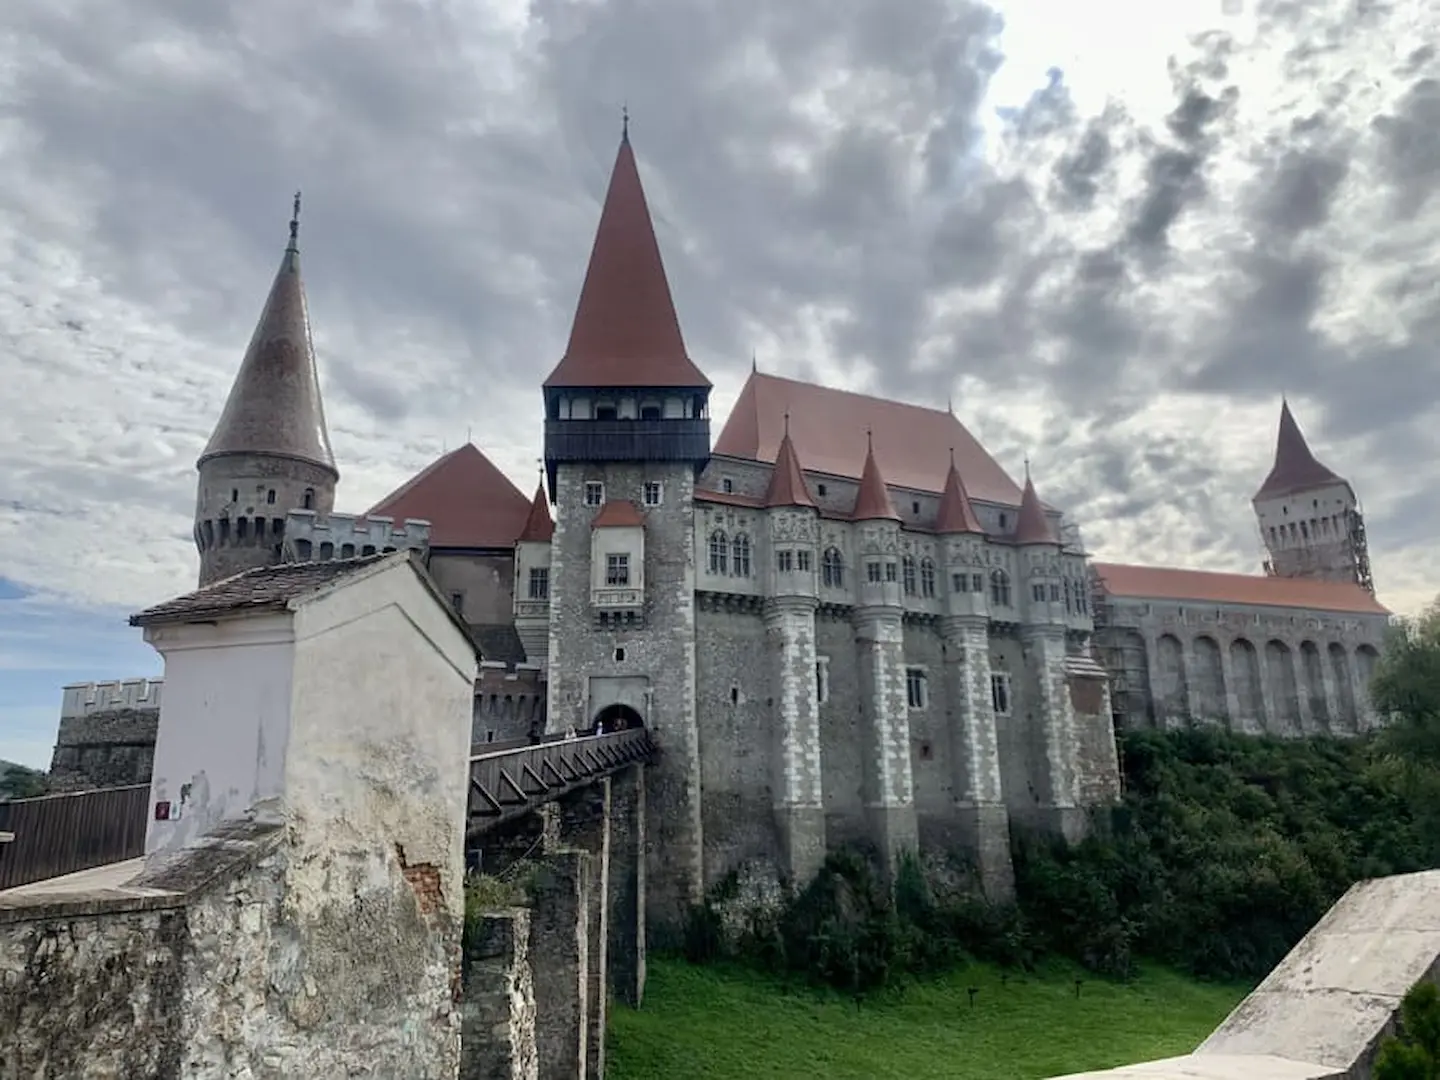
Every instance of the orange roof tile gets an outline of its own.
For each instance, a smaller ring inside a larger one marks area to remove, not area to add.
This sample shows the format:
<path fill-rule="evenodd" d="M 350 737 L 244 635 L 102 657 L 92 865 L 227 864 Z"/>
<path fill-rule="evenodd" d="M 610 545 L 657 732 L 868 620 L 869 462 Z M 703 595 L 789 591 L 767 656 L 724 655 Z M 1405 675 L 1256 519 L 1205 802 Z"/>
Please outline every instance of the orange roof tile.
<path fill-rule="evenodd" d="M 721 492 L 708 489 L 696 488 L 694 492 L 694 497 L 696 501 L 706 502 L 750 508 L 764 508 L 765 500 L 757 497 L 731 492 Z"/>
<path fill-rule="evenodd" d="M 1339 476 L 1315 458 L 1288 405 L 1288 401 L 1283 401 L 1273 467 L 1253 499 L 1280 497 L 1292 493 L 1344 482 Z"/>
<path fill-rule="evenodd" d="M 544 383 L 544 387 L 671 387 L 708 388 L 711 384 L 687 354 L 633 152 L 627 135 L 622 138 L 602 211 L 566 352 Z"/>
<path fill-rule="evenodd" d="M 610 500 L 603 505 L 592 520 L 591 528 L 616 527 L 632 527 L 644 525 L 644 515 L 635 503 L 629 500 Z"/>
<path fill-rule="evenodd" d="M 954 459 L 953 450 L 950 456 L 950 464 L 941 498 L 933 531 L 937 534 L 984 533 L 983 529 L 974 510 Z"/>
<path fill-rule="evenodd" d="M 532 505 L 515 486 L 475 445 L 468 443 L 436 460 L 370 509 L 365 516 L 389 515 L 398 520 L 409 518 L 431 521 L 431 547 L 503 548 L 512 546 L 524 527 Z"/>
<path fill-rule="evenodd" d="M 766 507 L 800 506 L 805 507 L 814 507 L 815 503 L 809 491 L 791 439 L 787 430 L 782 438 L 768 487 L 765 502 Z"/>
<path fill-rule="evenodd" d="M 1026 481 L 1018 514 L 1013 538 L 1016 543 L 1022 544 L 1059 542 L 1051 523 L 1045 513 L 1027 468 Z"/>
<path fill-rule="evenodd" d="M 885 479 L 879 467 L 871 438 L 865 459 L 854 508 L 850 516 L 853 521 L 880 520 L 900 520 L 889 494 Z"/>
<path fill-rule="evenodd" d="M 716 443 L 715 454 L 765 462 L 774 462 L 784 431 L 784 414 L 790 413 L 790 434 L 806 470 L 857 480 L 862 476 L 864 457 L 858 435 L 870 429 L 880 467 L 890 485 L 935 493 L 942 493 L 946 478 L 945 451 L 952 446 L 971 498 L 1017 507 L 1022 491 L 953 414 L 752 371 Z"/>
<path fill-rule="evenodd" d="M 1361 614 L 1388 615 L 1390 611 L 1357 584 L 1174 568 L 1102 563 L 1093 563 L 1105 591 L 1114 596 L 1142 599 L 1179 600 L 1206 603 L 1254 605 Z"/>
<path fill-rule="evenodd" d="M 525 523 L 516 541 L 549 543 L 553 538 L 554 524 L 550 514 L 548 501 L 543 480 L 538 486 Z"/>

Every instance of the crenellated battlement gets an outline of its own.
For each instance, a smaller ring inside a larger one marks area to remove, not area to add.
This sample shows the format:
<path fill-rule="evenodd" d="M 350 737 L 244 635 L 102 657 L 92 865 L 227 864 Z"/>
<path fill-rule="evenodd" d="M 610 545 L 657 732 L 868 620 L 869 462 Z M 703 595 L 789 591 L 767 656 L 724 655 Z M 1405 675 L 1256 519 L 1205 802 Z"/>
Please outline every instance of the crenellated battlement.
<path fill-rule="evenodd" d="M 406 519 L 397 526 L 393 517 L 377 515 L 373 517 L 345 514 L 322 515 L 310 510 L 290 510 L 286 518 L 282 553 L 284 562 L 304 562 L 361 556 L 407 549 L 424 553 L 429 548 L 431 523 L 420 519 Z"/>
<path fill-rule="evenodd" d="M 537 664 L 516 664 L 512 670 L 499 661 L 482 661 L 476 683 L 473 736 L 475 743 L 523 738 L 533 730 L 544 731 L 546 716 L 546 684 L 543 669 Z"/>
<path fill-rule="evenodd" d="M 61 720 L 89 716 L 101 712 L 125 709 L 159 712 L 163 690 L 163 678 L 139 678 L 124 680 L 70 684 L 63 687 Z"/>

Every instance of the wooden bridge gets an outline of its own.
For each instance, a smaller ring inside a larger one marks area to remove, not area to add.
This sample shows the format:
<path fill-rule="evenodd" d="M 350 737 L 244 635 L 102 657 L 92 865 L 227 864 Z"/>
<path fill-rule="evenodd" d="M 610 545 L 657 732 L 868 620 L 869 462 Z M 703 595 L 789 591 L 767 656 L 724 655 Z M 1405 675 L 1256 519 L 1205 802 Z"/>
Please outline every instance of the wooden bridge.
<path fill-rule="evenodd" d="M 467 832 L 472 837 L 529 812 L 578 788 L 584 787 L 635 764 L 652 762 L 658 755 L 658 746 L 648 729 L 636 728 L 612 733 L 571 737 L 551 736 L 538 743 L 519 741 L 486 744 L 470 760 L 470 790 Z"/>

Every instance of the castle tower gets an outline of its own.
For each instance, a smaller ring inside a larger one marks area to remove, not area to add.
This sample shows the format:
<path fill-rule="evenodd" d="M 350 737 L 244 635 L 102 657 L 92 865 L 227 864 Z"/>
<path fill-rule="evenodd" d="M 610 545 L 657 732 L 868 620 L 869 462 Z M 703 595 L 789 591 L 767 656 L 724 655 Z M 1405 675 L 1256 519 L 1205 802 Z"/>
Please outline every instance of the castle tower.
<path fill-rule="evenodd" d="M 893 505 L 876 458 L 871 437 L 851 519 L 857 524 L 856 541 L 863 572 L 857 575 L 856 602 L 851 613 L 859 656 L 860 703 L 864 773 L 862 790 L 874 844 L 892 870 L 895 858 L 904 850 L 917 848 L 918 839 L 910 740 L 909 703 L 903 629 L 903 602 L 897 566 L 901 520 Z"/>
<path fill-rule="evenodd" d="M 537 486 L 528 517 L 516 542 L 515 575 L 513 608 L 516 630 L 530 662 L 539 664 L 543 672 L 548 666 L 548 656 L 551 547 L 554 529 L 543 479 Z"/>
<path fill-rule="evenodd" d="M 290 238 L 264 308 L 216 428 L 197 462 L 199 476 L 194 534 L 200 557 L 200 586 L 245 570 L 279 562 L 286 514 L 290 509 L 309 509 L 326 516 L 332 510 L 338 478 L 325 419 L 300 268 L 298 245 L 299 194 L 290 225 Z"/>
<path fill-rule="evenodd" d="M 939 620 L 944 660 L 945 699 L 953 709 L 948 719 L 954 750 L 951 759 L 955 764 L 954 790 L 965 847 L 974 853 L 985 895 L 995 903 L 1013 898 L 1014 879 L 1010 848 L 1009 814 L 1004 800 L 990 666 L 988 564 L 985 558 L 986 537 L 958 471 L 953 450 L 934 529 L 942 539 L 948 583 L 946 612 Z"/>
<path fill-rule="evenodd" d="M 1273 576 L 1357 583 L 1374 593 L 1364 523 L 1352 485 L 1315 458 L 1286 401 L 1282 403 L 1274 465 L 1252 501 L 1268 556 L 1264 570 Z"/>
<path fill-rule="evenodd" d="M 548 721 L 552 729 L 587 728 L 596 722 L 643 724 L 653 729 L 664 750 L 663 762 L 648 774 L 647 816 L 652 842 L 647 870 L 649 920 L 659 942 L 673 941 L 689 904 L 700 901 L 703 886 L 699 748 L 696 706 L 694 483 L 709 456 L 708 380 L 687 355 L 627 131 L 621 140 L 565 354 L 543 385 L 546 414 L 544 458 L 556 519 L 550 554 Z"/>
<path fill-rule="evenodd" d="M 1078 733 L 1066 672 L 1066 613 L 1064 605 L 1060 538 L 1037 494 L 1027 463 L 1026 478 L 1012 542 L 1017 546 L 1018 602 L 1023 611 L 1020 633 L 1028 676 L 1035 689 L 1034 706 L 1025 720 L 1033 726 L 1032 744 L 1041 750 L 1035 784 L 1042 823 L 1071 840 L 1078 840 L 1085 831 L 1085 812 L 1079 800 L 1079 772 L 1076 757 Z"/>
<path fill-rule="evenodd" d="M 782 865 L 791 879 L 803 887 L 819 869 L 825 857 L 826 841 L 821 769 L 817 658 L 816 612 L 819 604 L 814 567 L 819 538 L 818 513 L 789 434 L 788 416 L 765 498 L 770 553 L 763 615 L 770 658 L 775 737 L 773 794 Z"/>

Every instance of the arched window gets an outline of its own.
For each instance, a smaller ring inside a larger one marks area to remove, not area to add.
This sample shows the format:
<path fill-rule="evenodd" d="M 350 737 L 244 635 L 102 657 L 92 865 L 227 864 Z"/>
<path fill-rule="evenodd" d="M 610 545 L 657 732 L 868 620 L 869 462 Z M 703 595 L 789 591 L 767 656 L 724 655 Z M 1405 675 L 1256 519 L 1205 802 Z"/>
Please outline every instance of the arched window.
<path fill-rule="evenodd" d="M 302 505 L 303 509 L 310 510 L 314 509 L 315 493 L 313 488 L 306 488 L 304 491 Z"/>
<path fill-rule="evenodd" d="M 902 560 L 902 573 L 904 594 L 912 596 L 916 594 L 916 564 L 913 556 L 905 555 Z"/>
<path fill-rule="evenodd" d="M 1011 607 L 1011 586 L 1008 574 L 999 568 L 991 573 L 991 604 L 1000 607 Z"/>
<path fill-rule="evenodd" d="M 747 535 L 743 533 L 737 533 L 734 537 L 732 543 L 732 559 L 733 575 L 741 577 L 749 577 L 751 573 L 751 543 Z"/>
<path fill-rule="evenodd" d="M 822 582 L 825 587 L 838 589 L 844 587 L 844 564 L 840 551 L 834 547 L 829 547 L 822 555 Z"/>
<path fill-rule="evenodd" d="M 711 574 L 723 575 L 727 572 L 728 560 L 728 544 L 726 534 L 720 530 L 716 530 L 711 534 L 709 542 L 709 570 Z"/>
<path fill-rule="evenodd" d="M 933 598 L 936 593 L 936 570 L 934 561 L 927 557 L 921 560 L 920 569 L 920 584 L 922 597 Z"/>

